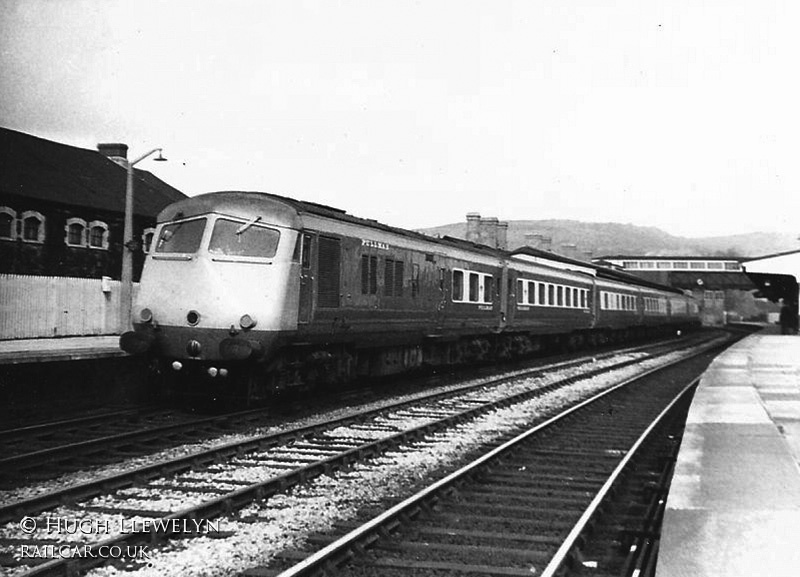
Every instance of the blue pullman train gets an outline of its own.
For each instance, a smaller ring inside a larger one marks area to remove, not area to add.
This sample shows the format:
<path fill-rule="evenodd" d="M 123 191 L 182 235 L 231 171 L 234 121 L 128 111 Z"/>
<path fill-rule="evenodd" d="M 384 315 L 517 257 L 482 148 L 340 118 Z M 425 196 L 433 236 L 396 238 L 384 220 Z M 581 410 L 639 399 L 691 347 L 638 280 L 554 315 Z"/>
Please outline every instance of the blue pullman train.
<path fill-rule="evenodd" d="M 573 347 L 658 332 L 684 330 L 700 323 L 695 300 L 679 291 L 604 268 L 532 249 L 510 252 L 447 237 L 435 238 L 356 217 L 331 207 L 258 192 L 214 192 L 180 201 L 161 211 L 133 309 L 134 330 L 121 335 L 120 347 L 129 353 L 149 355 L 160 378 L 191 387 L 203 382 L 255 398 L 286 387 L 332 384 L 361 376 L 391 375 L 420 367 L 519 357 L 553 345 Z"/>

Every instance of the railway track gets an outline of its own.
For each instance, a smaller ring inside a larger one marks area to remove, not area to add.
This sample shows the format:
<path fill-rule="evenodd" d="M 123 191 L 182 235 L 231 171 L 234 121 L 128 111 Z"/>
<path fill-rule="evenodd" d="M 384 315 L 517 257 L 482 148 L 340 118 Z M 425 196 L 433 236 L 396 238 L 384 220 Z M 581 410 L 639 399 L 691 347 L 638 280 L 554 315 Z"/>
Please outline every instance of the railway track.
<path fill-rule="evenodd" d="M 176 520 L 217 518 L 245 508 L 254 503 L 315 478 L 404 446 L 424 445 L 435 432 L 472 422 L 491 411 L 562 390 L 579 378 L 589 378 L 588 372 L 573 368 L 574 374 L 547 382 L 530 383 L 532 379 L 518 376 L 515 381 L 470 390 L 452 391 L 406 401 L 359 415 L 353 415 L 219 447 L 201 454 L 193 454 L 45 495 L 16 501 L 0 508 L 0 518 L 9 523 L 0 534 L 0 544 L 6 553 L 5 564 L 23 569 L 32 561 L 14 557 L 12 552 L 25 542 L 31 547 L 41 547 L 53 540 L 40 530 L 25 535 L 14 531 L 14 523 L 29 517 L 39 528 L 46 518 L 85 518 L 92 515 L 101 523 L 111 518 L 147 519 L 165 522 Z M 158 541 L 172 536 L 175 531 L 158 529 L 158 524 L 151 523 L 149 531 L 88 539 L 67 541 L 95 547 Z M 102 561 L 95 558 L 67 559 L 38 559 L 40 565 L 29 574 L 65 574 L 70 571 L 84 570 Z M 623 369 L 610 362 L 589 372 L 600 373 Z M 633 365 L 636 359 L 628 359 L 616 365 Z"/>
<path fill-rule="evenodd" d="M 189 413 L 171 410 L 131 410 L 22 428 L 0 432 L 0 447 L 4 456 L 0 459 L 0 488 L 16 487 L 33 479 L 45 479 L 104 463 L 108 463 L 137 454 L 143 454 L 159 448 L 181 445 L 263 424 L 269 415 L 267 410 L 256 410 L 199 418 Z"/>
<path fill-rule="evenodd" d="M 334 574 L 343 577 L 370 575 L 489 575 L 511 577 L 570 575 L 653 575 L 657 534 L 679 437 L 697 380 L 660 380 L 656 388 L 648 376 L 631 379 L 601 393 L 528 430 L 341 536 L 319 535 L 310 538 L 306 549 L 285 552 L 271 565 L 245 571 L 245 577 L 303 577 Z"/>
<path fill-rule="evenodd" d="M 278 424 L 276 413 L 271 409 L 256 409 L 199 418 L 191 413 L 172 410 L 138 410 L 120 411 L 0 431 L 0 489 L 10 489 L 36 481 L 42 481 L 77 471 L 81 471 L 170 448 Z M 532 371 L 545 370 L 549 367 L 565 367 L 586 362 L 590 357 L 583 356 L 572 360 L 531 367 Z M 657 351 L 668 344 L 657 343 L 639 347 L 631 347 L 627 352 Z M 366 392 L 352 391 L 348 397 L 356 402 L 368 398 Z M 607 352 L 594 356 L 598 359 L 609 358 L 620 352 Z M 427 386 L 441 384 L 442 378 L 427 379 Z"/>

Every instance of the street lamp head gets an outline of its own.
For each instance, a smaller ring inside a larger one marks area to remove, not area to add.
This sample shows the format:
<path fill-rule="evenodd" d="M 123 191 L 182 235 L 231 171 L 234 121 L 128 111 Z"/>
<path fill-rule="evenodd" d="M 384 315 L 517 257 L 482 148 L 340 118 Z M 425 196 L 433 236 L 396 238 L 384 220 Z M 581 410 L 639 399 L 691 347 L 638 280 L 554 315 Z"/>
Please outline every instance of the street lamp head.
<path fill-rule="evenodd" d="M 158 156 L 152 160 L 157 161 L 163 162 L 168 160 L 164 157 L 163 157 L 161 149 L 158 150 Z"/>

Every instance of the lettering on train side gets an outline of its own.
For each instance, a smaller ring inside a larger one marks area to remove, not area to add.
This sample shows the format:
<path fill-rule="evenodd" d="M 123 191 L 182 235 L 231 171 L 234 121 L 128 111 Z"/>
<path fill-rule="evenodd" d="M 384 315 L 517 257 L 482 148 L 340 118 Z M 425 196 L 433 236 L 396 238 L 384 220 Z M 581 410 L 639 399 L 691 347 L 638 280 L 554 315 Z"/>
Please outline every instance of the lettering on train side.
<path fill-rule="evenodd" d="M 362 239 L 362 246 L 384 250 L 390 250 L 390 244 L 372 240 Z"/>

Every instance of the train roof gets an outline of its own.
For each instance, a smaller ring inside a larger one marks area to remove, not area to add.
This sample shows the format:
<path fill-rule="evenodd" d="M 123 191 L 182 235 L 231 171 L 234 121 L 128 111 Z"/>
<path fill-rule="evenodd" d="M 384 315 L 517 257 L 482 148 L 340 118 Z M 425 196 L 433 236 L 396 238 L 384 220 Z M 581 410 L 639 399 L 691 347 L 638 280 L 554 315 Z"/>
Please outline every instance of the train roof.
<path fill-rule="evenodd" d="M 387 225 L 376 220 L 353 216 L 344 210 L 317 203 L 300 200 L 270 193 L 250 191 L 218 191 L 198 195 L 172 205 L 159 214 L 159 222 L 221 210 L 220 206 L 239 207 L 263 200 L 272 200 L 275 207 L 285 206 L 288 210 L 278 215 L 284 218 L 289 218 L 292 211 L 297 216 L 308 214 L 354 224 L 422 241 L 442 244 L 486 254 L 500 255 L 504 252 L 490 247 L 451 237 L 435 237 L 421 233 Z M 295 224 L 300 227 L 300 220 Z"/>
<path fill-rule="evenodd" d="M 683 290 L 659 283 L 650 281 L 638 276 L 601 266 L 596 266 L 598 278 L 603 278 L 609 280 L 614 280 L 644 287 L 684 295 Z"/>
<path fill-rule="evenodd" d="M 278 215 L 287 225 L 299 228 L 301 223 L 298 217 L 304 213 L 358 225 L 414 239 L 495 256 L 499 258 L 530 257 L 543 260 L 546 265 L 594 274 L 598 277 L 650 288 L 682 294 L 680 290 L 643 279 L 634 275 L 613 270 L 588 262 L 581 261 L 530 247 L 521 247 L 510 251 L 498 249 L 449 236 L 435 237 L 421 233 L 384 224 L 376 220 L 353 216 L 341 209 L 321 204 L 269 193 L 250 191 L 221 191 L 206 193 L 182 200 L 164 209 L 159 215 L 159 222 L 221 210 L 220 206 L 238 207 L 269 199 L 280 213 Z M 281 205 L 287 209 L 281 210 Z"/>

